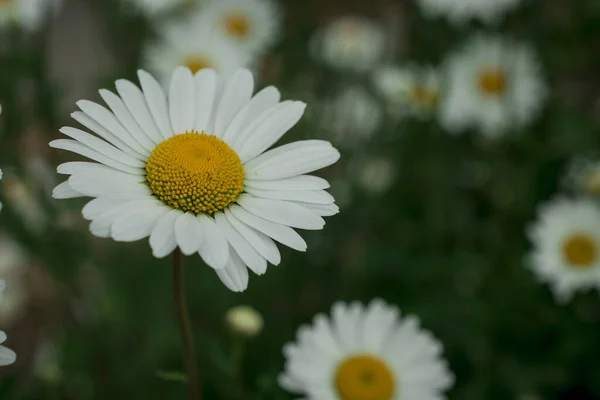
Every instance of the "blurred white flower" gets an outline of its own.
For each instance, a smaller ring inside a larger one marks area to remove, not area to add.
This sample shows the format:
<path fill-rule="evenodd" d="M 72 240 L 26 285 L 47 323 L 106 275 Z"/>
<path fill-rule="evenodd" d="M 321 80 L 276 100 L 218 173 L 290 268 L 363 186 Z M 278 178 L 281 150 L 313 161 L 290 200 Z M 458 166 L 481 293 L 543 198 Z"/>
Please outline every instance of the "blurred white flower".
<path fill-rule="evenodd" d="M 196 0 L 125 0 L 131 4 L 137 9 L 144 14 L 148 16 L 155 16 L 155 15 L 174 10 L 178 8 L 194 4 Z"/>
<path fill-rule="evenodd" d="M 567 188 L 583 194 L 596 195 L 596 196 L 600 195 L 600 160 L 579 157 L 570 162 L 563 177 L 563 183 Z"/>
<path fill-rule="evenodd" d="M 206 25 L 244 51 L 252 54 L 261 53 L 278 40 L 280 34 L 281 24 L 281 16 L 277 4 L 272 0 L 209 0 L 200 11 L 203 17 L 199 24 Z"/>
<path fill-rule="evenodd" d="M 429 17 L 445 16 L 452 24 L 463 25 L 473 19 L 477 19 L 485 23 L 492 24 L 499 22 L 508 10 L 516 8 L 522 0 L 420 0 L 418 1 L 424 14 Z"/>
<path fill-rule="evenodd" d="M 374 96 L 369 93 L 366 89 L 360 86 L 349 86 L 332 98 L 324 101 L 321 110 L 322 122 L 327 129 L 332 131 L 332 140 L 345 148 L 354 146 L 362 140 L 369 138 L 381 127 L 383 117 L 380 104 Z"/>
<path fill-rule="evenodd" d="M 380 69 L 376 71 L 373 78 L 375 86 L 388 103 L 388 108 L 391 115 L 398 117 L 410 115 L 421 117 L 430 115 L 437 110 L 441 91 L 439 74 L 434 68 L 404 68 L 389 66 Z"/>
<path fill-rule="evenodd" d="M 231 308 L 226 314 L 226 321 L 229 327 L 234 332 L 249 337 L 257 336 L 262 330 L 264 323 L 262 315 L 256 310 L 249 306 L 242 305 Z"/>
<path fill-rule="evenodd" d="M 58 10 L 63 0 L 4 0 L 0 2 L 0 28 L 14 24 L 27 31 L 36 31 L 42 26 L 46 17 L 52 12 Z"/>
<path fill-rule="evenodd" d="M 528 227 L 527 234 L 533 246 L 530 256 L 530 266 L 541 282 L 549 284 L 558 301 L 563 302 L 570 300 L 575 291 L 595 288 L 600 291 L 600 206 L 591 199 L 575 199 L 559 198 L 538 207 L 538 219 Z"/>
<path fill-rule="evenodd" d="M 0 321 L 4 324 L 10 324 L 15 318 L 19 316 L 28 297 L 24 283 L 26 268 L 28 259 L 26 254 L 22 247 L 16 242 L 3 233 L 0 237 L 0 280 L 9 280 L 11 284 L 4 292 L 0 302 Z"/>
<path fill-rule="evenodd" d="M 369 157 L 358 163 L 356 174 L 357 184 L 364 190 L 373 194 L 381 194 L 387 191 L 392 185 L 396 176 L 396 167 L 391 159 L 384 157 Z"/>
<path fill-rule="evenodd" d="M 283 350 L 286 360 L 284 373 L 279 376 L 279 384 L 286 390 L 303 395 L 307 399 L 318 400 L 379 399 L 393 400 L 408 399 L 441 399 L 445 397 L 443 393 L 453 385 L 454 378 L 445 361 L 440 357 L 444 346 L 428 331 L 420 328 L 418 319 L 413 316 L 400 317 L 399 309 L 380 300 L 374 300 L 366 307 L 358 303 L 347 304 L 339 302 L 333 305 L 331 318 L 321 314 L 316 316 L 312 325 L 299 327 L 296 342 L 286 344 Z"/>
<path fill-rule="evenodd" d="M 542 106 L 546 93 L 546 87 L 543 81 L 540 66 L 533 54 L 526 46 L 513 43 L 500 38 L 477 35 L 470 40 L 459 50 L 453 53 L 447 60 L 448 87 L 444 89 L 441 109 L 443 125 L 451 132 L 457 133 L 469 128 L 479 129 L 484 136 L 495 137 L 514 127 L 520 127 L 532 121 L 538 114 Z"/>
<path fill-rule="evenodd" d="M 312 55 L 317 59 L 336 69 L 363 72 L 372 68 L 380 62 L 385 49 L 385 32 L 382 26 L 368 19 L 355 16 L 346 16 L 335 20 L 314 35 L 310 43 Z"/>
<path fill-rule="evenodd" d="M 16 361 L 16 354 L 11 350 L 6 347 L 1 345 L 1 344 L 5 342 L 7 338 L 6 334 L 0 330 L 0 366 L 4 366 L 12 364 Z M 0 302 L 4 301 L 3 300 L 3 294 L 6 286 L 6 282 L 4 280 L 0 280 Z"/>
<path fill-rule="evenodd" d="M 48 218 L 42 205 L 31 187 L 29 183 L 16 176 L 7 176 L 2 182 L 2 192 L 7 203 L 15 213 L 19 215 L 26 227 L 32 231 L 37 232 L 43 231 L 46 227 L 48 222 Z"/>
<path fill-rule="evenodd" d="M 157 74 L 160 82 L 165 85 L 169 82 L 173 69 L 177 66 L 186 66 L 194 73 L 202 69 L 211 68 L 217 71 L 222 76 L 227 78 L 240 67 L 249 66 L 252 60 L 249 54 L 239 49 L 221 36 L 210 30 L 204 25 L 200 24 L 197 19 L 193 18 L 181 22 L 164 24 L 158 34 L 162 40 L 149 44 L 145 52 L 145 61 L 149 70 Z"/>

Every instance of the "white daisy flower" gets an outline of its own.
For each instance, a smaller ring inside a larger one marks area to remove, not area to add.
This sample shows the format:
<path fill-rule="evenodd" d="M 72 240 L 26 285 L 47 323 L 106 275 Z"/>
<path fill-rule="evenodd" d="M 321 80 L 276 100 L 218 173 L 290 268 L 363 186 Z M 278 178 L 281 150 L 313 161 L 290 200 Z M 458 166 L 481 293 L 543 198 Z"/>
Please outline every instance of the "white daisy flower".
<path fill-rule="evenodd" d="M 196 0 L 126 0 L 130 3 L 138 10 L 144 14 L 148 16 L 153 16 L 170 11 L 183 7 L 193 5 Z"/>
<path fill-rule="evenodd" d="M 333 197 L 324 190 L 330 186 L 326 180 L 307 174 L 335 163 L 341 155 L 329 142 L 318 140 L 298 141 L 268 150 L 302 117 L 306 105 L 298 101 L 280 101 L 280 92 L 274 87 L 267 87 L 252 96 L 254 84 L 252 75 L 248 70 L 240 69 L 221 85 L 215 70 L 204 69 L 193 75 L 188 68 L 178 67 L 173 72 L 167 97 L 154 77 L 143 71 L 137 72 L 143 89 L 126 80 L 116 81 L 118 96 L 107 90 L 99 91 L 111 110 L 84 99 L 77 103 L 81 111 L 72 114 L 73 118 L 100 137 L 67 126 L 59 130 L 71 138 L 52 141 L 50 146 L 82 155 L 96 162 L 69 162 L 58 166 L 58 172 L 71 176 L 54 190 L 54 198 L 95 197 L 83 209 L 84 218 L 91 220 L 90 230 L 94 235 L 127 242 L 148 237 L 154 256 L 165 257 L 179 247 L 185 256 L 197 253 L 214 269 L 229 289 L 242 292 L 248 284 L 247 267 L 259 275 L 266 271 L 267 263 L 280 264 L 280 253 L 272 239 L 300 251 L 306 251 L 306 243 L 292 228 L 319 230 L 325 225 L 323 217 L 336 214 L 338 210 Z"/>
<path fill-rule="evenodd" d="M 5 27 L 14 24 L 22 28 L 27 31 L 35 31 L 39 29 L 50 12 L 56 11 L 61 4 L 62 0 L 4 0 L 0 2 L 0 27 Z"/>
<path fill-rule="evenodd" d="M 6 347 L 1 345 L 1 344 L 5 342 L 7 338 L 6 334 L 0 330 L 0 366 L 4 366 L 12 364 L 16 361 L 16 354 L 11 350 Z M 2 301 L 3 293 L 7 284 L 4 280 L 0 280 L 0 302 Z"/>
<path fill-rule="evenodd" d="M 168 84 L 173 69 L 177 66 L 186 66 L 194 73 L 205 68 L 210 68 L 215 70 L 221 75 L 228 77 L 239 68 L 249 66 L 252 60 L 248 53 L 243 52 L 221 36 L 210 31 L 205 25 L 197 23 L 193 18 L 182 22 L 164 24 L 159 34 L 162 40 L 149 44 L 145 52 L 145 61 L 148 69 L 157 75 L 161 84 Z"/>
<path fill-rule="evenodd" d="M 285 389 L 302 395 L 307 400 L 337 399 L 341 400 L 358 399 L 396 400 L 403 399 L 443 399 L 445 391 L 453 385 L 454 378 L 441 356 L 443 346 L 431 333 L 419 327 L 418 319 L 414 316 L 400 317 L 398 309 L 379 300 L 374 300 L 366 308 L 358 303 L 346 304 L 339 302 L 333 306 L 331 319 L 321 314 L 315 317 L 313 326 L 302 326 L 298 331 L 297 342 L 285 345 L 284 354 L 286 358 L 285 371 L 279 378 L 280 385 Z"/>
<path fill-rule="evenodd" d="M 568 166 L 565 174 L 563 178 L 564 185 L 568 188 L 584 194 L 594 195 L 596 196 L 600 195 L 600 160 L 580 157 L 572 161 Z"/>
<path fill-rule="evenodd" d="M 364 88 L 360 86 L 348 86 L 334 97 L 323 102 L 320 113 L 323 119 L 323 124 L 327 129 L 332 131 L 333 140 L 338 144 L 350 147 L 355 145 L 364 139 L 370 138 L 381 126 L 383 118 L 381 107 L 377 99 Z"/>
<path fill-rule="evenodd" d="M 538 208 L 538 220 L 528 228 L 527 233 L 533 245 L 530 262 L 530 267 L 542 282 L 548 283 L 559 301 L 568 301 L 576 291 L 594 288 L 600 290 L 600 207 L 591 199 L 575 199 L 559 198 Z"/>
<path fill-rule="evenodd" d="M 502 39 L 483 36 L 475 36 L 464 47 L 450 56 L 447 62 L 447 88 L 445 88 L 442 104 L 442 122 L 449 131 L 458 132 L 468 128 L 478 128 L 484 135 L 495 137 L 513 127 L 520 127 L 532 121 L 540 111 L 546 92 L 546 88 L 541 76 L 540 66 L 532 53 L 527 47 L 506 41 Z"/>
<path fill-rule="evenodd" d="M 431 18 L 442 16 L 446 17 L 451 23 L 458 25 L 463 25 L 471 20 L 476 19 L 489 24 L 497 24 L 502 18 L 506 12 L 517 7 L 521 2 L 521 0 L 419 0 L 418 2 L 424 14 Z"/>
<path fill-rule="evenodd" d="M 389 104 L 389 110 L 391 114 L 397 117 L 412 115 L 419 117 L 427 116 L 437 111 L 439 99 L 441 91 L 439 74 L 432 68 L 401 68 L 392 66 L 388 66 L 381 69 L 376 72 L 374 78 L 374 82 L 377 89 Z"/>
<path fill-rule="evenodd" d="M 385 48 L 385 31 L 381 25 L 361 17 L 348 16 L 337 19 L 315 34 L 311 41 L 311 51 L 315 58 L 324 62 L 333 68 L 358 72 L 364 72 L 374 67 L 382 58 Z"/>
<path fill-rule="evenodd" d="M 225 38 L 248 53 L 261 53 L 274 43 L 278 39 L 281 27 L 281 16 L 276 3 L 271 0 L 210 0 L 201 10 L 202 20 L 201 24 L 205 24 Z"/>

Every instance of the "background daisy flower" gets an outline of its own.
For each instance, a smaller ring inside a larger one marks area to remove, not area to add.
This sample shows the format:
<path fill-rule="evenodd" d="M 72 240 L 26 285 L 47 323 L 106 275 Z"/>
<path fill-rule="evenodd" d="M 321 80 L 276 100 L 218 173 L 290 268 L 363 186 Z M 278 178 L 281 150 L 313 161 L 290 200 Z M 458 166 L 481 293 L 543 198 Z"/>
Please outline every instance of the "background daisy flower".
<path fill-rule="evenodd" d="M 299 328 L 296 342 L 284 345 L 285 371 L 279 378 L 280 385 L 287 390 L 302 395 L 311 400 L 330 399 L 376 399 L 380 400 L 442 398 L 445 391 L 452 386 L 454 379 L 445 362 L 441 357 L 443 346 L 430 332 L 420 328 L 418 318 L 411 316 L 401 317 L 398 309 L 380 300 L 373 300 L 366 308 L 358 303 L 347 304 L 340 302 L 333 305 L 331 318 L 321 314 L 315 317 L 312 326 L 303 326 Z"/>
<path fill-rule="evenodd" d="M 14 24 L 22 28 L 27 31 L 35 31 L 39 29 L 50 12 L 56 11 L 63 1 L 59 0 L 5 0 L 0 2 L 0 27 L 5 27 L 9 25 Z"/>
<path fill-rule="evenodd" d="M 72 114 L 73 118 L 98 136 L 73 128 L 64 126 L 60 131 L 71 139 L 52 140 L 51 146 L 81 155 L 95 162 L 70 162 L 60 165 L 56 171 L 71 176 L 54 190 L 55 198 L 94 197 L 83 209 L 84 218 L 91 220 L 90 231 L 97 236 L 127 242 L 148 238 L 155 257 L 165 257 L 178 248 L 186 255 L 198 253 L 232 291 L 243 291 L 248 285 L 247 267 L 259 275 L 266 272 L 267 262 L 277 265 L 282 259 L 274 240 L 300 251 L 306 250 L 306 244 L 294 229 L 320 230 L 326 224 L 322 217 L 336 214 L 338 210 L 333 197 L 325 191 L 329 186 L 326 180 L 307 174 L 335 163 L 341 154 L 327 142 L 320 140 L 307 140 L 290 143 L 268 150 L 302 118 L 306 104 L 296 101 L 280 101 L 280 92 L 272 85 L 253 95 L 254 81 L 250 71 L 241 69 L 221 85 L 215 70 L 205 69 L 193 74 L 188 68 L 178 67 L 174 71 L 166 97 L 157 81 L 145 71 L 137 72 L 143 89 L 126 80 L 116 81 L 118 95 L 104 89 L 99 92 L 111 110 L 84 99 L 77 103 L 81 110 Z"/>
<path fill-rule="evenodd" d="M 345 16 L 334 20 L 315 34 L 311 40 L 311 52 L 315 58 L 335 69 L 362 72 L 374 67 L 382 58 L 385 48 L 385 32 L 382 26 L 368 19 L 355 16 Z"/>
<path fill-rule="evenodd" d="M 136 9 L 140 11 L 144 14 L 148 16 L 153 16 L 180 8 L 186 6 L 193 5 L 199 0 L 121 0 L 132 4 Z"/>
<path fill-rule="evenodd" d="M 264 52 L 267 48 L 276 42 L 279 37 L 281 26 L 281 17 L 278 4 L 271 0 L 208 0 L 200 10 L 202 20 L 198 24 L 207 26 L 246 52 L 253 54 Z"/>
<path fill-rule="evenodd" d="M 16 355 L 13 351 L 6 347 L 1 345 L 3 343 L 6 341 L 7 337 L 4 331 L 0 330 L 0 362 L 0 366 L 4 366 L 12 364 L 16 361 Z M 6 287 L 6 283 L 4 280 L 0 280 L 0 302 L 2 302 L 3 294 Z"/>
<path fill-rule="evenodd" d="M 441 109 L 443 125 L 452 132 L 460 132 L 468 128 L 478 129 L 483 135 L 494 137 L 500 135 L 510 129 L 520 127 L 532 121 L 538 114 L 542 106 L 546 93 L 546 88 L 541 74 L 540 67 L 531 51 L 526 46 L 513 43 L 500 38 L 477 35 L 466 42 L 464 46 L 449 56 L 446 62 L 446 87 L 443 94 Z"/>
<path fill-rule="evenodd" d="M 477 19 L 488 24 L 500 22 L 500 20 L 508 10 L 516 8 L 521 2 L 521 0 L 417 0 L 425 16 L 433 17 L 444 16 L 451 22 L 459 25 L 463 25 L 473 19 Z"/>
<path fill-rule="evenodd" d="M 205 68 L 212 68 L 221 75 L 228 77 L 237 69 L 251 64 L 251 56 L 237 48 L 220 36 L 208 30 L 205 25 L 200 24 L 194 19 L 187 19 L 186 21 L 166 24 L 161 27 L 159 31 L 160 40 L 149 44 L 145 50 L 145 62 L 149 70 L 156 74 L 160 83 L 168 84 L 172 71 L 177 66 L 186 66 L 194 73 Z"/>
<path fill-rule="evenodd" d="M 582 194 L 598 196 L 600 193 L 600 163 L 597 159 L 597 157 L 592 158 L 582 157 L 576 157 L 567 167 L 563 179 L 563 184 L 566 188 Z"/>
<path fill-rule="evenodd" d="M 421 117 L 429 115 L 436 111 L 438 107 L 441 91 L 441 86 L 439 74 L 432 68 L 402 68 L 393 66 L 389 66 L 376 71 L 374 75 L 374 85 L 388 103 L 388 109 L 391 115 L 398 117 L 403 116 L 412 115 Z"/>
<path fill-rule="evenodd" d="M 589 199 L 578 199 L 558 198 L 539 207 L 537 220 L 528 228 L 527 233 L 533 247 L 530 256 L 530 267 L 541 281 L 549 284 L 557 299 L 561 302 L 569 301 L 576 291 L 594 288 L 600 291 L 600 206 L 595 202 Z"/>

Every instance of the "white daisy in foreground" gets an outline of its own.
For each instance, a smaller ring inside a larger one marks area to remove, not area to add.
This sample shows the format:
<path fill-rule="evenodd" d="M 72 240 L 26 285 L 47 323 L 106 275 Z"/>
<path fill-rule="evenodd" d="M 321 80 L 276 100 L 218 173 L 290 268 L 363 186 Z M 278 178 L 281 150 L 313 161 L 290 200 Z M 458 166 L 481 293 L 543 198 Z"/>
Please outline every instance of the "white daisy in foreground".
<path fill-rule="evenodd" d="M 12 364 L 16 361 L 16 354 L 11 350 L 6 347 L 1 345 L 1 344 L 5 342 L 7 338 L 6 334 L 0 330 L 0 366 L 4 366 Z M 3 293 L 7 284 L 4 280 L 0 280 L 0 302 L 2 301 Z"/>
<path fill-rule="evenodd" d="M 499 22 L 504 15 L 508 10 L 516 8 L 521 2 L 521 0 L 417 0 L 420 6 L 426 16 L 433 17 L 444 16 L 453 24 L 463 25 L 473 19 L 477 19 L 483 22 L 490 24 Z"/>
<path fill-rule="evenodd" d="M 61 0 L 2 0 L 0 3 L 0 27 L 3 27 L 14 24 L 28 31 L 36 31 L 41 27 L 49 13 L 56 10 L 61 5 Z"/>
<path fill-rule="evenodd" d="M 413 68 L 402 68 L 390 66 L 381 69 L 375 73 L 374 82 L 377 89 L 390 105 L 388 107 L 391 114 L 398 117 L 409 115 L 421 117 L 430 115 L 437 110 L 441 91 L 439 74 L 432 68 L 425 68 L 421 69 Z"/>
<path fill-rule="evenodd" d="M 281 26 L 281 17 L 276 3 L 271 0 L 209 0 L 201 11 L 203 19 L 199 23 L 207 25 L 231 42 L 245 51 L 252 53 L 261 53 L 278 40 Z"/>
<path fill-rule="evenodd" d="M 187 6 L 193 5 L 197 0 L 126 0 L 130 3 L 137 9 L 147 16 L 154 16 L 163 13 L 171 11 Z"/>
<path fill-rule="evenodd" d="M 337 19 L 324 28 L 311 39 L 311 51 L 316 58 L 336 69 L 363 72 L 375 66 L 381 60 L 385 47 L 385 31 L 381 25 L 364 18 L 352 16 L 348 16 Z"/>
<path fill-rule="evenodd" d="M 441 355 L 443 346 L 431 333 L 419 327 L 418 318 L 411 316 L 400 318 L 398 309 L 379 300 L 374 300 L 366 308 L 357 303 L 347 304 L 335 303 L 330 320 L 324 315 L 317 315 L 312 326 L 303 326 L 298 330 L 297 342 L 284 346 L 284 354 L 286 358 L 285 371 L 279 378 L 280 385 L 287 390 L 297 393 L 310 400 L 334 399 L 345 400 L 363 399 L 384 400 L 407 400 L 444 399 L 444 392 L 452 386 L 454 379 Z"/>
<path fill-rule="evenodd" d="M 193 18 L 175 23 L 165 24 L 159 32 L 160 40 L 156 42 L 149 44 L 145 51 L 145 62 L 149 70 L 157 74 L 160 83 L 167 85 L 173 70 L 176 66 L 186 66 L 194 73 L 202 69 L 209 68 L 216 70 L 219 74 L 228 77 L 239 68 L 247 66 L 252 62 L 249 54 L 237 48 L 218 34 L 209 31 L 205 25 L 199 24 Z"/>
<path fill-rule="evenodd" d="M 563 182 L 566 187 L 580 193 L 598 196 L 600 193 L 600 161 L 596 159 L 578 157 L 569 164 L 563 178 Z"/>
<path fill-rule="evenodd" d="M 100 137 L 67 126 L 59 130 L 71 138 L 52 141 L 50 146 L 82 155 L 96 162 L 69 162 L 58 166 L 58 173 L 70 175 L 69 179 L 55 188 L 54 198 L 96 197 L 83 208 L 83 216 L 91 221 L 90 230 L 95 235 L 121 241 L 133 241 L 148 237 L 155 257 L 165 257 L 179 247 L 186 256 L 197 252 L 231 290 L 242 291 L 248 286 L 247 267 L 257 274 L 265 273 L 268 262 L 279 265 L 280 253 L 272 239 L 300 251 L 306 251 L 306 243 L 294 229 L 321 230 L 325 223 L 322 217 L 336 214 L 338 210 L 333 197 L 324 190 L 330 186 L 326 180 L 307 174 L 335 163 L 341 155 L 329 142 L 318 140 L 297 141 L 268 150 L 302 117 L 306 105 L 298 101 L 280 101 L 280 92 L 274 87 L 267 87 L 253 95 L 254 79 L 248 70 L 240 69 L 222 85 L 213 69 L 204 69 L 193 75 L 188 68 L 179 67 L 174 70 L 167 97 L 154 77 L 143 71 L 138 72 L 142 90 L 127 80 L 116 81 L 118 96 L 106 89 L 99 92 L 113 112 L 98 104 L 83 99 L 77 103 L 81 111 L 72 114 L 73 118 Z"/>
<path fill-rule="evenodd" d="M 465 46 L 451 55 L 447 61 L 447 83 L 442 104 L 442 121 L 446 128 L 453 132 L 459 132 L 468 128 L 478 128 L 485 136 L 497 136 L 514 127 L 520 127 L 532 121 L 539 114 L 546 92 L 546 88 L 541 75 L 540 66 L 532 53 L 527 47 L 497 38 L 477 36 L 467 42 Z"/>
<path fill-rule="evenodd" d="M 575 199 L 559 198 L 538 208 L 538 220 L 529 227 L 527 233 L 533 245 L 530 262 L 530 266 L 542 282 L 548 283 L 559 301 L 568 301 L 577 290 L 584 290 L 592 288 L 600 289 L 600 206 L 591 199 Z"/>
<path fill-rule="evenodd" d="M 332 132 L 333 140 L 337 143 L 350 147 L 355 145 L 363 140 L 371 137 L 381 126 L 383 115 L 380 105 L 376 98 L 372 95 L 364 88 L 360 86 L 349 86 L 339 93 L 334 97 L 323 102 L 320 114 L 322 116 L 324 125 Z"/>

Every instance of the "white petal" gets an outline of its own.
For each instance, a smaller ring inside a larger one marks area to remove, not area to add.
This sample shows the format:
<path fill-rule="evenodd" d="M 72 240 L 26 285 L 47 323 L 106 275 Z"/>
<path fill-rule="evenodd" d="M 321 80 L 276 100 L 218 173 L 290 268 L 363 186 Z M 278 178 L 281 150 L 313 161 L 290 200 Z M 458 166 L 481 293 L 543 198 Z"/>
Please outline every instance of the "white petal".
<path fill-rule="evenodd" d="M 78 192 L 74 190 L 69 186 L 68 181 L 64 181 L 56 186 L 53 190 L 52 197 L 56 199 L 68 199 L 72 198 L 85 197 L 85 196 Z"/>
<path fill-rule="evenodd" d="M 103 164 L 90 162 L 78 161 L 73 161 L 60 164 L 57 168 L 57 173 L 62 174 L 67 174 L 69 175 L 81 172 L 97 171 L 97 166 L 112 168 Z M 136 168 L 131 171 L 127 171 L 128 174 L 139 176 L 145 176 L 146 174 L 145 170 L 141 168 Z"/>
<path fill-rule="evenodd" d="M 229 246 L 225 235 L 212 218 L 202 214 L 198 214 L 197 218 L 199 223 L 202 228 L 204 239 L 201 245 L 199 253 L 206 264 L 215 269 L 219 269 L 225 267 L 230 257 L 229 250 Z"/>
<path fill-rule="evenodd" d="M 222 138 L 222 140 L 229 144 L 234 144 L 247 125 L 260 116 L 264 111 L 277 104 L 280 98 L 280 94 L 278 90 L 272 86 L 268 86 L 259 92 L 249 101 L 243 106 L 231 122 Z"/>
<path fill-rule="evenodd" d="M 196 94 L 193 75 L 189 69 L 185 67 L 176 67 L 172 74 L 168 100 L 171 125 L 175 134 L 178 134 L 193 131 L 195 119 L 194 113 L 195 109 Z"/>
<path fill-rule="evenodd" d="M 77 141 L 69 139 L 57 139 L 50 142 L 49 145 L 51 147 L 70 151 L 88 158 L 111 167 L 134 175 L 139 169 L 121 163 L 103 155 L 94 150 L 93 150 Z"/>
<path fill-rule="evenodd" d="M 159 219 L 171 210 L 159 201 L 153 198 L 139 200 L 122 209 L 122 215 L 111 227 L 111 237 L 116 241 L 130 242 L 139 240 L 149 236 L 151 234 Z"/>
<path fill-rule="evenodd" d="M 154 119 L 155 123 L 164 139 L 170 138 L 174 132 L 171 126 L 167 109 L 167 101 L 163 90 L 158 82 L 148 73 L 142 70 L 138 70 L 138 75 L 148 107 Z"/>
<path fill-rule="evenodd" d="M 247 211 L 269 221 L 297 228 L 311 230 L 318 230 L 324 228 L 325 221 L 319 216 L 310 211 L 305 208 L 293 203 L 284 201 L 257 198 L 247 194 L 243 194 L 237 198 L 237 202 Z"/>
<path fill-rule="evenodd" d="M 141 129 L 155 145 L 159 143 L 164 139 L 159 131 L 146 102 L 143 92 L 133 83 L 127 80 L 121 79 L 116 81 L 116 87 L 119 94 L 135 120 Z"/>
<path fill-rule="evenodd" d="M 76 103 L 79 108 L 103 127 L 107 130 L 112 133 L 126 144 L 136 153 L 144 157 L 149 156 L 150 152 L 142 147 L 133 137 L 121 124 L 112 112 L 97 103 L 85 100 L 81 100 Z"/>
<path fill-rule="evenodd" d="M 119 121 L 137 142 L 149 153 L 153 151 L 155 145 L 145 133 L 140 128 L 123 101 L 120 97 L 110 91 L 102 88 L 99 92 L 101 96 L 115 115 Z"/>
<path fill-rule="evenodd" d="M 181 250 L 184 255 L 190 255 L 199 251 L 203 241 L 203 232 L 202 227 L 193 213 L 186 212 L 178 218 L 175 224 L 175 234 L 176 240 Z"/>
<path fill-rule="evenodd" d="M 284 190 L 288 191 L 295 190 L 322 190 L 327 189 L 331 186 L 326 179 L 310 175 L 301 175 L 283 179 L 266 181 L 248 179 L 243 183 L 247 187 L 263 190 Z"/>
<path fill-rule="evenodd" d="M 328 166 L 336 162 L 340 157 L 340 153 L 334 148 L 327 143 L 315 146 L 295 147 L 295 142 L 269 151 L 245 165 L 245 171 L 247 179 L 264 180 L 282 179 L 311 172 Z"/>
<path fill-rule="evenodd" d="M 85 195 L 94 197 L 115 195 L 121 193 L 133 193 L 146 194 L 150 195 L 151 192 L 149 187 L 140 181 L 140 177 L 109 168 L 103 170 L 99 169 L 93 172 L 83 172 L 71 175 L 68 181 L 69 185 L 72 189 Z"/>
<path fill-rule="evenodd" d="M 279 112 L 283 108 L 292 102 L 290 101 L 284 101 L 273 106 L 264 111 L 258 116 L 241 132 L 236 136 L 235 140 L 230 145 L 237 154 L 241 154 L 244 148 L 247 141 L 264 122 L 273 115 Z"/>
<path fill-rule="evenodd" d="M 127 203 L 131 200 L 133 200 L 136 198 L 126 198 L 104 197 L 98 197 L 88 202 L 82 209 L 82 214 L 85 219 L 89 220 L 93 220 L 97 218 L 102 214 L 106 212 L 111 209 L 115 208 L 115 206 Z"/>
<path fill-rule="evenodd" d="M 109 131 L 84 112 L 80 111 L 71 112 L 71 117 L 90 130 L 105 140 L 124 152 L 140 160 L 145 160 L 147 157 L 135 151 L 114 133 Z"/>
<path fill-rule="evenodd" d="M 132 200 L 128 201 L 122 201 L 114 205 L 107 207 L 96 215 L 90 225 L 90 230 L 93 235 L 100 237 L 106 238 L 110 237 L 110 229 L 112 225 L 122 217 L 124 216 L 122 210 L 129 207 L 133 204 L 137 204 L 137 200 Z"/>
<path fill-rule="evenodd" d="M 228 241 L 235 251 L 249 268 L 258 275 L 262 275 L 266 272 L 267 264 L 266 260 L 251 246 L 245 238 L 241 236 L 237 230 L 230 223 L 222 212 L 215 213 L 215 221 L 224 233 Z"/>
<path fill-rule="evenodd" d="M 242 222 L 227 208 L 224 212 L 227 219 L 230 223 L 245 240 L 263 257 L 269 262 L 274 265 L 278 265 L 281 261 L 281 255 L 275 243 L 266 235 Z"/>
<path fill-rule="evenodd" d="M 216 270 L 217 275 L 226 286 L 231 290 L 235 292 L 242 292 L 247 288 L 249 276 L 246 266 L 233 249 L 227 249 L 232 254 L 226 266 L 223 268 Z"/>
<path fill-rule="evenodd" d="M 264 120 L 260 126 L 258 126 L 255 132 L 251 134 L 242 146 L 239 155 L 243 163 L 258 156 L 274 144 L 290 129 L 297 123 L 302 116 L 306 107 L 305 103 L 297 101 L 288 104 Z"/>
<path fill-rule="evenodd" d="M 259 231 L 267 235 L 273 239 L 289 247 L 299 251 L 306 251 L 307 245 L 303 238 L 298 233 L 288 226 L 283 225 L 271 222 L 257 216 L 245 210 L 241 207 L 234 204 L 229 207 L 232 213 L 241 221 Z"/>
<path fill-rule="evenodd" d="M 197 93 L 196 108 L 196 116 L 194 126 L 195 131 L 202 132 L 207 130 L 211 114 L 214 110 L 213 109 L 216 105 L 217 77 L 216 72 L 211 69 L 202 69 L 195 74 L 194 81 Z"/>
<path fill-rule="evenodd" d="M 149 243 L 152 249 L 154 257 L 163 258 L 172 253 L 177 246 L 174 229 L 175 223 L 177 219 L 182 213 L 180 210 L 171 210 L 159 219 L 151 233 Z"/>
<path fill-rule="evenodd" d="M 339 213 L 339 207 L 335 204 L 319 204 L 300 202 L 294 202 L 294 203 L 306 208 L 316 214 L 322 216 L 331 216 L 335 215 Z"/>
<path fill-rule="evenodd" d="M 104 141 L 88 133 L 78 129 L 69 127 L 62 127 L 59 131 L 85 145 L 101 154 L 114 160 L 126 165 L 137 168 L 144 168 L 145 164 L 144 161 L 139 160 Z"/>
<path fill-rule="evenodd" d="M 280 200 L 300 201 L 309 203 L 322 204 L 331 204 L 336 200 L 330 194 L 323 190 L 315 191 L 298 191 L 262 190 L 250 188 L 245 188 L 245 192 L 257 197 Z"/>
<path fill-rule="evenodd" d="M 4 366 L 12 364 L 16 361 L 16 353 L 13 351 L 4 346 L 0 346 L 0 366 Z"/>
<path fill-rule="evenodd" d="M 225 88 L 217 109 L 214 134 L 218 137 L 222 137 L 233 118 L 247 101 L 251 99 L 254 83 L 252 73 L 246 69 L 239 69 L 231 76 L 226 84 Z"/>

